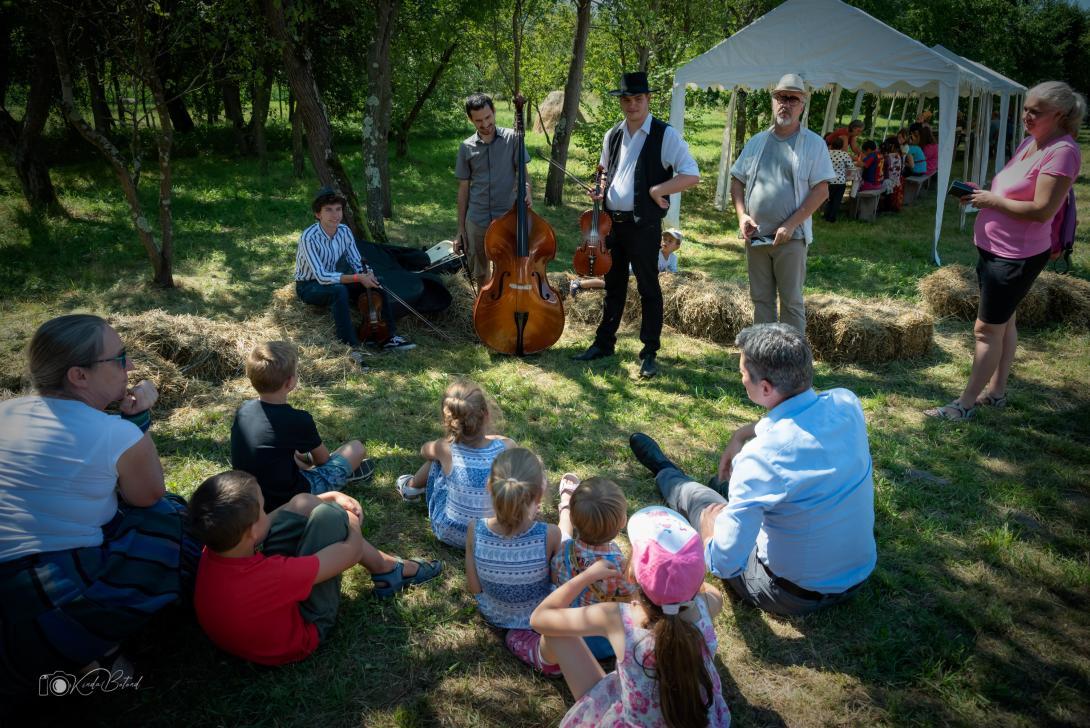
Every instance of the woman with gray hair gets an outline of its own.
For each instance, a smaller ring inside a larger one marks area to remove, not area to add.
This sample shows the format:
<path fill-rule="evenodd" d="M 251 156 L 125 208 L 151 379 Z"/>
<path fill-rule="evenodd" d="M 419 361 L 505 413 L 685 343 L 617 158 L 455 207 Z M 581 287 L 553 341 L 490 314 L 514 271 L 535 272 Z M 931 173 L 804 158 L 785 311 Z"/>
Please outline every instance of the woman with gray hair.
<path fill-rule="evenodd" d="M 979 189 L 961 199 L 962 204 L 970 203 L 981 210 L 974 226 L 974 241 L 979 253 L 977 268 L 980 298 L 974 330 L 975 344 L 974 360 L 969 380 L 961 395 L 946 405 L 924 411 L 926 415 L 945 420 L 966 420 L 973 416 L 978 406 L 1004 407 L 1007 401 L 1007 382 L 1017 345 L 1016 308 L 1049 260 L 1061 254 L 1052 226 L 1065 203 L 1081 165 L 1080 149 L 1075 139 L 1086 111 L 1086 100 L 1065 83 L 1053 81 L 1037 85 L 1027 93 L 1022 118 L 1027 136 L 1003 169 L 993 178 L 990 190 Z"/>
<path fill-rule="evenodd" d="M 29 370 L 36 394 L 0 402 L 0 693 L 32 692 L 35 679 L 40 690 L 64 693 L 79 674 L 101 666 L 113 674 L 128 667 L 118 651 L 120 642 L 140 629 L 154 613 L 176 602 L 191 589 L 200 547 L 188 535 L 185 501 L 165 491 L 163 471 L 154 443 L 147 431 L 157 392 L 147 380 L 128 388 L 132 362 L 118 333 L 98 316 L 66 315 L 44 323 L 35 333 L 28 348 Z M 112 403 L 119 403 L 120 417 L 105 412 Z"/>

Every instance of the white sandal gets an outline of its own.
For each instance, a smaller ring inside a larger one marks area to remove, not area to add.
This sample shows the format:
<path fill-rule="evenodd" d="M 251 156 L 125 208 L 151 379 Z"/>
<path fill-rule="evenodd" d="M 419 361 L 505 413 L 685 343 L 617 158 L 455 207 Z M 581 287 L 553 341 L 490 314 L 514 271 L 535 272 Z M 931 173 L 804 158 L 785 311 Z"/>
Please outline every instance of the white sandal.
<path fill-rule="evenodd" d="M 418 488 L 411 485 L 413 478 L 413 474 L 403 474 L 397 478 L 396 486 L 403 500 L 410 502 L 417 500 L 426 493 L 426 488 Z"/>

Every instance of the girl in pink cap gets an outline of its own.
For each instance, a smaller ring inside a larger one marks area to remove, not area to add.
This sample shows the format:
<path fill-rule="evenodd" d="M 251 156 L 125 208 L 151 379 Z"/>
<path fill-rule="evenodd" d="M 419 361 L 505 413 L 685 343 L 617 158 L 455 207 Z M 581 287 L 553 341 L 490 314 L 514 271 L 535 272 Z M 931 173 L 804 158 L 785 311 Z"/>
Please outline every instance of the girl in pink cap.
<path fill-rule="evenodd" d="M 577 726 L 645 726 L 650 727 L 729 726 L 730 716 L 713 662 L 717 646 L 712 620 L 722 607 L 722 594 L 703 582 L 705 571 L 703 548 L 699 535 L 681 515 L 661 505 L 641 509 L 629 519 L 627 529 L 633 552 L 628 566 L 640 590 L 632 603 L 600 603 L 578 608 L 568 608 L 577 595 L 594 582 L 617 574 L 615 565 L 602 559 L 548 595 L 531 615 L 530 624 L 543 637 L 539 647 L 544 660 L 558 663 L 576 701 L 560 724 L 565 728 Z M 618 657 L 616 671 L 606 675 L 582 639 L 587 636 L 606 636 Z"/>

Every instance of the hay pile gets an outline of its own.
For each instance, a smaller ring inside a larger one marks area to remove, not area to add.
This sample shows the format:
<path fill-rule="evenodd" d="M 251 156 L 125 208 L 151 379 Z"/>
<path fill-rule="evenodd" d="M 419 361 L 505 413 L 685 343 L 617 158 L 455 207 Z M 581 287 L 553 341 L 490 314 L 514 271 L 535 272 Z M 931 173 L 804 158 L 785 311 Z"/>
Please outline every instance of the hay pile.
<path fill-rule="evenodd" d="M 807 335 L 816 358 L 823 361 L 842 363 L 850 362 L 877 363 L 918 357 L 926 354 L 931 347 L 933 338 L 933 319 L 930 314 L 894 301 L 877 299 L 862 301 L 829 294 L 818 294 L 806 297 Z"/>
<path fill-rule="evenodd" d="M 1066 323 L 1082 328 L 1090 328 L 1090 282 L 1075 277 L 1044 271 L 1017 308 L 1017 320 L 1020 325 L 1032 327 L 1056 323 Z M 940 268 L 919 281 L 918 289 L 932 312 L 937 316 L 969 321 L 975 321 L 979 299 L 979 292 L 975 270 L 963 265 L 950 265 Z"/>

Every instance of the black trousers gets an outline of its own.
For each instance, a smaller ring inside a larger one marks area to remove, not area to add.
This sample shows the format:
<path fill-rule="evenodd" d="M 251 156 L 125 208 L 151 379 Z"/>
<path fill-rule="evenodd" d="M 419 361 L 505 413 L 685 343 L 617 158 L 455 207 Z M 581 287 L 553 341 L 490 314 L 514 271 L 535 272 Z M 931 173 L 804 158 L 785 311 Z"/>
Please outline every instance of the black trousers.
<path fill-rule="evenodd" d="M 630 265 L 635 277 L 642 304 L 640 338 L 643 345 L 639 355 L 640 359 L 655 355 L 659 349 L 663 317 L 663 300 L 659 281 L 658 264 L 661 236 L 661 220 L 643 224 L 614 222 L 607 242 L 612 258 L 611 268 L 605 276 L 605 296 L 603 316 L 595 337 L 594 344 L 605 351 L 613 351 L 626 300 Z"/>
<path fill-rule="evenodd" d="M 840 209 L 846 186 L 846 184 L 828 184 L 829 196 L 827 200 L 825 208 L 824 219 L 829 222 L 836 222 L 839 210 Z"/>

